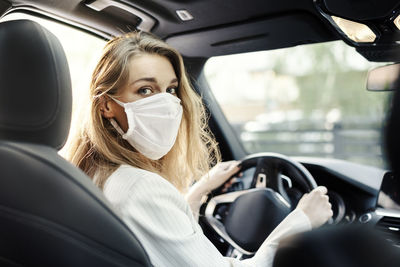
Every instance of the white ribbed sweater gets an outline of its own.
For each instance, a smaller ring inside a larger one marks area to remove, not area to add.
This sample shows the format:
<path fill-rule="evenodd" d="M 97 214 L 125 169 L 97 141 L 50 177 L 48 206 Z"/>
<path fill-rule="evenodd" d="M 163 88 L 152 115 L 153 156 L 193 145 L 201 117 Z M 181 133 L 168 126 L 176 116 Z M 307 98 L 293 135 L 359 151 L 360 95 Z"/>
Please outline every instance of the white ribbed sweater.
<path fill-rule="evenodd" d="M 141 242 L 154 266 L 208 266 L 216 266 L 220 267 L 227 266 L 272 266 L 273 256 L 280 240 L 286 236 L 311 229 L 308 217 L 301 210 L 296 210 L 289 214 L 264 242 L 253 258 L 242 261 L 222 256 L 214 245 L 207 239 L 194 217 L 188 204 L 181 193 L 169 182 L 157 174 L 125 165 L 122 165 L 110 176 L 105 185 L 104 190 L 105 195 L 113 205 L 124 221 Z"/>

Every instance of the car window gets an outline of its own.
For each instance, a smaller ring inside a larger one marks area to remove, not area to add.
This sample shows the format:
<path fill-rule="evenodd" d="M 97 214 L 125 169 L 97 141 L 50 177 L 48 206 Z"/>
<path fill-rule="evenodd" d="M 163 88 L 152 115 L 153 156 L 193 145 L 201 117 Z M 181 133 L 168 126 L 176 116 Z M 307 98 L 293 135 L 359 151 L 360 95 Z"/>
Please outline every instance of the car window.
<path fill-rule="evenodd" d="M 100 38 L 77 29 L 55 21 L 20 12 L 13 12 L 0 19 L 0 23 L 8 20 L 25 19 L 34 21 L 40 24 L 54 34 L 60 41 L 66 54 L 70 70 L 73 94 L 73 117 L 78 114 L 79 109 L 83 104 L 88 93 L 91 75 L 99 58 L 106 41 Z M 71 126 L 71 132 L 73 129 L 74 122 Z"/>
<path fill-rule="evenodd" d="M 368 92 L 365 88 L 367 71 L 371 68 L 382 64 L 368 62 L 352 48 L 340 41 L 308 45 L 284 49 L 215 57 L 209 59 L 205 67 L 205 74 L 209 84 L 226 117 L 232 126 L 248 153 L 263 152 L 275 152 L 293 156 L 308 156 L 337 158 L 380 167 L 384 167 L 381 148 L 381 130 L 384 119 L 389 92 Z"/>

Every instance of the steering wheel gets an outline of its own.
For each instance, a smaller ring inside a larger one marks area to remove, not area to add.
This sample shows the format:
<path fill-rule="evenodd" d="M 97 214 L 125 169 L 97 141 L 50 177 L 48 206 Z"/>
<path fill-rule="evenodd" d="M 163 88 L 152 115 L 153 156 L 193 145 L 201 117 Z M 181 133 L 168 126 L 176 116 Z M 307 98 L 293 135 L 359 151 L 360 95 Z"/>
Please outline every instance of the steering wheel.
<path fill-rule="evenodd" d="M 318 186 L 310 173 L 304 166 L 288 157 L 277 153 L 260 153 L 250 155 L 242 160 L 240 173 L 254 167 L 256 167 L 249 190 L 248 189 L 225 193 L 220 190 L 216 191 L 209 195 L 204 212 L 204 217 L 213 230 L 236 250 L 236 254 L 253 255 L 268 236 L 279 223 L 294 209 L 296 204 L 286 188 L 291 187 L 292 181 L 305 194 Z M 284 186 L 285 179 L 287 186 Z M 222 213 L 227 214 L 225 217 Z"/>

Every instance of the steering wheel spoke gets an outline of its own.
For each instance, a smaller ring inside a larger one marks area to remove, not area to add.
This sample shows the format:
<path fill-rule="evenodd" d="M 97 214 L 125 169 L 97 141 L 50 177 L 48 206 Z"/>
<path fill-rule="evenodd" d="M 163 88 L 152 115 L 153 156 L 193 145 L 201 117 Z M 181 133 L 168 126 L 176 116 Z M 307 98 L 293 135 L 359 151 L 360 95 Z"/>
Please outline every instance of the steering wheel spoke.
<path fill-rule="evenodd" d="M 236 243 L 229 235 L 226 230 L 225 226 L 216 216 L 216 209 L 218 205 L 223 204 L 231 204 L 239 197 L 245 194 L 251 193 L 255 191 L 261 189 L 251 189 L 247 190 L 239 191 L 219 195 L 210 199 L 206 207 L 205 212 L 205 218 L 207 222 L 220 237 L 221 237 L 229 244 L 240 253 L 244 255 L 252 256 L 255 252 L 248 251 Z"/>

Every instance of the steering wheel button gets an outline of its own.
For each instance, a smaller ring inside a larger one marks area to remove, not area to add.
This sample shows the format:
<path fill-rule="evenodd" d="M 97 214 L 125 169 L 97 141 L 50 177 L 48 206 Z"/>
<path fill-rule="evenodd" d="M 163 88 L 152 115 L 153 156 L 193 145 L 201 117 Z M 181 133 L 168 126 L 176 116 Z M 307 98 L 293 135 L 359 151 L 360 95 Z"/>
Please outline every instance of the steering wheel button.
<path fill-rule="evenodd" d="M 364 223 L 364 224 L 369 222 L 372 218 L 372 215 L 370 213 L 366 213 L 366 214 L 361 215 L 359 219 L 360 223 Z"/>
<path fill-rule="evenodd" d="M 259 173 L 257 177 L 256 189 L 257 188 L 265 188 L 266 186 L 266 174 L 262 173 Z"/>

